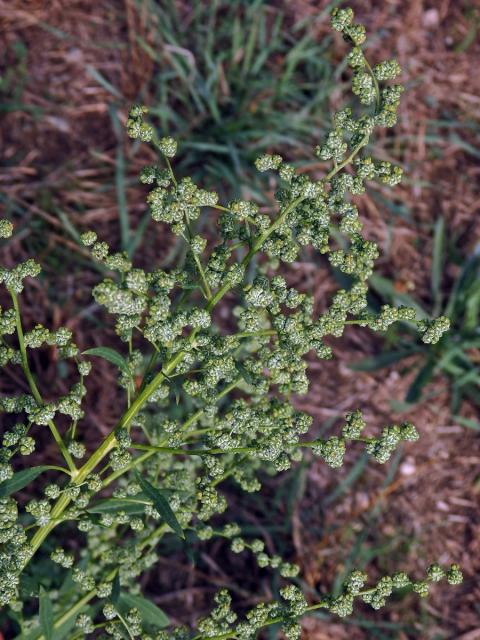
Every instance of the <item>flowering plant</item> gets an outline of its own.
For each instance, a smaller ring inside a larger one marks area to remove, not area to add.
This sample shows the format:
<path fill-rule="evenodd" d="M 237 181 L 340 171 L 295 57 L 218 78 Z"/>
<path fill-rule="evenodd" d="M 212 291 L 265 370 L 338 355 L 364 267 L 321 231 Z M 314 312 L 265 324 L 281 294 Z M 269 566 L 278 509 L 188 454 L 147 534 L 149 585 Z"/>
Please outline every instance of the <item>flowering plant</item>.
<path fill-rule="evenodd" d="M 67 327 L 52 331 L 41 325 L 24 329 L 19 301 L 25 278 L 39 276 L 40 268 L 33 259 L 0 272 L 0 279 L 11 296 L 11 307 L 0 311 L 0 365 L 22 367 L 30 393 L 0 397 L 4 428 L 0 464 L 0 603 L 9 607 L 23 638 L 175 638 L 254 639 L 263 627 L 279 623 L 287 639 L 300 638 L 299 617 L 320 607 L 340 616 L 350 615 L 357 597 L 378 610 L 394 590 L 408 588 L 426 597 L 430 584 L 445 577 L 451 585 L 463 580 L 458 567 L 429 566 L 424 579 L 417 582 L 402 572 L 381 578 L 374 586 L 366 587 L 367 575 L 353 570 L 340 595 L 309 604 L 298 585 L 299 566 L 266 552 L 262 539 L 248 539 L 234 521 L 216 527 L 214 517 L 228 509 L 221 483 L 230 478 L 248 492 L 260 490 L 260 471 L 282 472 L 310 451 L 334 468 L 341 467 L 347 444 L 360 443 L 377 463 L 385 463 L 400 442 L 418 439 L 414 424 L 387 425 L 377 437 L 365 437 L 361 410 L 347 414 L 339 436 L 307 439 L 312 417 L 295 409 L 289 397 L 308 391 L 305 356 L 313 350 L 321 360 L 333 357 L 325 338 L 341 336 L 347 323 L 382 331 L 399 319 L 415 323 L 424 343 L 436 343 L 449 326 L 446 317 L 416 321 L 414 309 L 385 305 L 377 315 L 367 311 L 368 280 L 379 250 L 362 235 L 362 223 L 350 196 L 364 192 L 367 179 L 393 185 L 401 181 L 401 168 L 373 158 L 365 151 L 376 128 L 395 125 L 402 85 L 383 84 L 401 73 L 394 59 L 371 66 L 363 54 L 364 26 L 354 23 L 352 9 L 335 9 L 331 24 L 352 47 L 347 59 L 353 71 L 352 89 L 366 113 L 346 108 L 334 114 L 334 128 L 314 153 L 329 166 L 319 181 L 299 172 L 279 155 L 264 155 L 255 162 L 259 171 L 274 171 L 280 179 L 276 214 L 268 215 L 253 202 L 237 200 L 221 205 L 216 194 L 198 187 L 190 178 L 177 179 L 172 164 L 178 148 L 172 137 L 158 138 L 143 106 L 133 106 L 126 125 L 129 136 L 155 146 L 164 162 L 144 168 L 139 179 L 151 188 L 147 198 L 154 221 L 169 225 L 172 232 L 183 239 L 188 250 L 185 262 L 167 270 L 135 268 L 126 254 L 115 252 L 91 230 L 84 233 L 81 241 L 109 274 L 93 291 L 94 298 L 115 318 L 115 328 L 127 354 L 103 346 L 80 353 Z M 138 578 L 157 562 L 166 536 L 187 537 L 205 542 L 217 537 L 228 539 L 233 553 L 250 553 L 260 567 L 278 571 L 284 582 L 276 600 L 258 605 L 239 621 L 231 606 L 231 597 L 224 589 L 216 595 L 213 613 L 198 622 L 196 630 L 168 627 L 166 615 L 141 593 Z M 98 356 L 116 365 L 125 408 L 114 429 L 89 454 L 83 441 L 82 425 L 85 383 Z M 278 271 L 282 263 L 293 263 L 304 245 L 311 245 L 348 278 L 349 287 L 337 291 L 325 313 L 315 316 L 312 296 L 290 287 Z M 78 380 L 66 395 L 47 401 L 30 366 L 29 351 L 49 345 L 77 369 Z M 55 463 L 15 471 L 18 459 L 34 452 L 36 433 L 48 428 L 60 454 Z M 43 575 L 24 580 L 34 555 L 47 552 L 56 582 Z M 215 309 L 227 295 L 235 296 L 230 333 L 216 320 Z M 204 237 L 195 229 L 203 209 L 218 220 L 218 238 Z M 76 547 L 48 545 L 53 531 L 78 531 Z M 19 492 L 37 478 L 48 477 L 38 493 L 20 508 Z M 170 409 L 176 398 L 185 408 L 185 420 L 173 419 Z M 10 221 L 0 222 L 0 237 L 7 238 L 14 232 Z M 39 597 L 38 615 L 23 604 L 34 595 Z"/>

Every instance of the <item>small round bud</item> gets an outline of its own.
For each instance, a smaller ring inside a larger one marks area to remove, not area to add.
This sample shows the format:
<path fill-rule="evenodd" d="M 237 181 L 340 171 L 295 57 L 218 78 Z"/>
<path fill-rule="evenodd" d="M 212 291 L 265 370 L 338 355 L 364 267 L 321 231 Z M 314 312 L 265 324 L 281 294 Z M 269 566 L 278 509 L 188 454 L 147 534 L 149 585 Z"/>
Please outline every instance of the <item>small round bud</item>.
<path fill-rule="evenodd" d="M 11 236 L 13 232 L 13 225 L 9 220 L 5 219 L 0 219 L 0 238 L 6 238 L 4 239 L 11 237 Z"/>
<path fill-rule="evenodd" d="M 83 245 L 89 247 L 93 245 L 97 240 L 97 234 L 93 231 L 88 231 L 81 234 L 80 239 Z"/>
<path fill-rule="evenodd" d="M 463 575 L 458 565 L 453 563 L 447 573 L 447 580 L 450 585 L 460 585 L 463 581 Z"/>
<path fill-rule="evenodd" d="M 161 151 L 166 157 L 171 158 L 175 156 L 177 151 L 177 142 L 171 137 L 164 137 L 159 140 L 159 147 Z"/>
<path fill-rule="evenodd" d="M 405 587 L 409 585 L 410 584 L 410 580 L 408 576 L 405 572 L 398 572 L 393 575 L 392 578 L 393 587 L 397 589 L 400 589 Z"/>
<path fill-rule="evenodd" d="M 421 597 L 427 597 L 429 592 L 429 586 L 427 582 L 423 581 L 418 581 L 420 582 L 414 582 L 412 587 L 414 592 L 418 594 Z"/>
<path fill-rule="evenodd" d="M 53 499 L 57 499 L 59 496 L 61 491 L 59 486 L 55 484 L 50 484 L 45 487 L 44 492 L 45 496 L 48 498 Z"/>
<path fill-rule="evenodd" d="M 86 448 L 85 445 L 77 441 L 71 441 L 68 445 L 68 450 L 71 455 L 76 458 L 79 459 L 83 458 L 86 452 Z"/>
<path fill-rule="evenodd" d="M 331 22 L 332 28 L 336 30 L 341 32 L 345 30 L 346 28 L 352 24 L 354 17 L 354 11 L 350 8 L 346 8 L 342 9 L 336 8 L 331 12 Z"/>
<path fill-rule="evenodd" d="M 109 248 L 107 242 L 94 242 L 92 249 L 92 254 L 94 258 L 100 261 L 104 260 L 108 256 Z"/>
<path fill-rule="evenodd" d="M 245 548 L 245 543 L 243 539 L 239 537 L 233 539 L 230 546 L 231 550 L 235 553 L 241 553 Z"/>
<path fill-rule="evenodd" d="M 25 436 L 20 439 L 19 446 L 19 451 L 21 455 L 28 455 L 32 454 L 35 450 L 35 440 L 29 436 Z"/>
<path fill-rule="evenodd" d="M 402 72 L 400 66 L 396 60 L 392 59 L 392 60 L 385 61 L 378 64 L 374 67 L 373 71 L 377 79 L 381 81 L 393 79 Z"/>
<path fill-rule="evenodd" d="M 427 576 L 429 580 L 433 582 L 437 582 L 441 580 L 445 576 L 445 572 L 439 564 L 435 563 L 428 567 L 427 572 Z"/>
<path fill-rule="evenodd" d="M 108 620 L 110 620 L 114 619 L 117 615 L 117 613 L 113 604 L 109 603 L 107 603 L 103 608 L 102 612 L 103 612 L 104 617 Z"/>
<path fill-rule="evenodd" d="M 349 36 L 353 43 L 357 46 L 361 45 L 366 39 L 366 30 L 363 24 L 352 24 L 344 31 Z"/>
<path fill-rule="evenodd" d="M 400 425 L 400 435 L 401 439 L 405 441 L 409 441 L 413 442 L 418 440 L 420 436 L 416 428 L 411 422 L 406 422 Z"/>
<path fill-rule="evenodd" d="M 282 162 L 282 157 L 278 155 L 265 154 L 255 159 L 255 165 L 258 171 L 263 172 L 269 170 L 277 170 L 280 166 Z"/>

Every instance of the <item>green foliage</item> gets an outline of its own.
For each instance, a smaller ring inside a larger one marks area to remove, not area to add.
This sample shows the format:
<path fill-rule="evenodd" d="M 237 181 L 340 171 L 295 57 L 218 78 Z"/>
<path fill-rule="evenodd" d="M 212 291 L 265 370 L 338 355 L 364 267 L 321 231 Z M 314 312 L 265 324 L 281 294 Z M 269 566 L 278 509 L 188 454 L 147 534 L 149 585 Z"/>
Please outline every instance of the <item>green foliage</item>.
<path fill-rule="evenodd" d="M 53 624 L 54 622 L 52 605 L 48 595 L 43 587 L 41 586 L 39 596 L 39 616 L 40 624 L 41 628 L 46 640 L 52 640 L 53 636 Z"/>
<path fill-rule="evenodd" d="M 325 338 L 340 337 L 347 323 L 382 331 L 400 319 L 416 325 L 425 344 L 436 343 L 448 326 L 445 318 L 417 319 L 413 308 L 385 306 L 376 314 L 367 309 L 368 284 L 379 249 L 362 235 L 362 224 L 350 196 L 364 192 L 366 180 L 376 179 L 394 186 L 402 172 L 389 163 L 375 161 L 365 150 L 375 129 L 394 125 L 401 86 L 380 84 L 400 71 L 394 60 L 381 63 L 372 69 L 359 48 L 366 36 L 363 26 L 354 24 L 352 10 L 334 10 L 332 23 L 352 46 L 353 91 L 369 109 L 356 115 L 349 107 L 334 115 L 334 128 L 315 151 L 327 167 L 320 181 L 298 172 L 278 154 L 264 154 L 255 162 L 258 170 L 278 173 L 277 211 L 271 218 L 253 202 L 235 199 L 223 205 L 216 193 L 199 187 L 192 178 L 177 179 L 171 162 L 178 148 L 171 137 L 159 138 L 143 106 L 133 106 L 126 126 L 129 135 L 158 149 L 162 165 L 145 168 L 140 180 L 151 187 L 147 197 L 154 220 L 167 225 L 188 247 L 185 261 L 168 270 L 135 268 L 127 254 L 114 251 L 89 230 L 80 239 L 110 274 L 93 289 L 94 299 L 112 315 L 125 356 L 103 346 L 80 353 L 69 330 L 61 328 L 53 332 L 38 324 L 25 334 L 18 296 L 23 290 L 25 277 L 38 275 L 39 267 L 34 260 L 0 272 L 0 278 L 11 296 L 12 308 L 1 312 L 3 366 L 21 366 L 30 393 L 0 397 L 0 409 L 6 422 L 22 419 L 3 433 L 0 468 L 4 496 L 0 500 L 0 603 L 9 606 L 23 637 L 119 638 L 253 639 L 264 626 L 279 625 L 288 639 L 300 638 L 300 617 L 321 608 L 342 617 L 350 614 L 358 597 L 378 610 L 396 589 L 409 589 L 425 597 L 431 584 L 445 577 L 451 585 L 462 582 L 457 565 L 445 570 L 434 564 L 419 583 L 403 573 L 383 577 L 373 586 L 364 589 L 368 576 L 356 570 L 344 581 L 342 592 L 309 605 L 295 580 L 300 568 L 277 555 L 266 554 L 262 539 L 249 540 L 235 521 L 216 527 L 214 517 L 228 509 L 222 485 L 229 478 L 249 493 L 260 490 L 263 470 L 273 473 L 285 471 L 311 451 L 333 468 L 341 466 L 346 447 L 358 442 L 375 461 L 385 463 L 401 441 L 415 441 L 419 435 L 411 423 L 386 426 L 378 437 L 364 437 L 365 422 L 360 410 L 347 414 L 341 433 L 328 439 L 305 440 L 313 418 L 293 407 L 290 396 L 308 391 L 305 356 L 313 350 L 321 360 L 333 357 Z M 198 623 L 197 629 L 155 630 L 168 622 L 162 612 L 139 593 L 139 577 L 156 564 L 172 531 L 182 538 L 195 533 L 203 544 L 216 537 L 229 539 L 232 553 L 251 553 L 259 567 L 277 572 L 283 584 L 271 602 L 258 604 L 239 622 L 227 591 L 217 593 L 212 613 Z M 101 356 L 115 366 L 124 407 L 115 428 L 87 455 L 82 433 L 86 390 L 84 379 L 95 365 L 84 356 Z M 337 290 L 324 314 L 315 315 L 312 296 L 292 288 L 278 272 L 282 263 L 296 261 L 303 245 L 311 245 L 349 278 L 349 288 Z M 29 353 L 46 345 L 52 348 L 76 370 L 77 382 L 56 400 L 45 402 L 30 367 Z M 15 490 L 24 487 L 25 471 L 14 471 L 41 432 L 49 430 L 65 466 L 48 466 L 55 479 L 38 485 L 25 505 Z M 236 298 L 228 331 L 213 312 L 224 297 Z M 70 532 L 63 546 L 48 547 L 53 529 Z M 198 221 L 202 211 L 209 212 L 211 235 L 200 236 Z M 171 406 L 181 401 L 187 418 L 172 419 Z M 40 615 L 23 604 L 40 593 Z M 40 562 L 49 570 L 28 572 Z M 339 234 L 345 239 L 341 249 L 335 244 Z M 13 230 L 2 222 L 2 236 Z M 38 574 L 45 575 L 45 584 L 37 585 Z M 72 535 L 78 543 L 70 548 Z"/>
<path fill-rule="evenodd" d="M 262 182 L 252 169 L 255 156 L 272 148 L 288 148 L 290 154 L 301 160 L 309 158 L 312 137 L 320 139 L 329 121 L 328 96 L 335 83 L 331 66 L 325 54 L 328 39 L 318 40 L 314 22 L 308 20 L 293 22 L 292 13 L 263 0 L 219 0 L 215 2 L 197 3 L 186 11 L 177 3 L 171 2 L 150 5 L 158 25 L 148 42 L 139 34 L 138 41 L 145 54 L 152 59 L 156 71 L 151 81 L 150 92 L 153 97 L 150 114 L 161 130 L 178 137 L 184 152 L 178 162 L 179 174 L 188 175 L 208 186 L 215 185 L 221 192 L 239 197 L 243 193 L 254 193 L 258 201 L 267 200 Z"/>

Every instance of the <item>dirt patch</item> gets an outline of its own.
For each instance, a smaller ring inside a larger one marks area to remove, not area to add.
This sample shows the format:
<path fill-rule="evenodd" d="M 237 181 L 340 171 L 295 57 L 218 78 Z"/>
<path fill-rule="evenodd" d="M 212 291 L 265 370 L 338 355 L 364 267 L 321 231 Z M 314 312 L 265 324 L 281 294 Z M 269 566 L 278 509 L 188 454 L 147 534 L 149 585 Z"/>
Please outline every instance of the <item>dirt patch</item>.
<path fill-rule="evenodd" d="M 131 1 L 90 3 L 56 1 L 47 3 L 0 2 L 0 31 L 3 42 L 4 94 L 8 107 L 0 123 L 0 140 L 7 163 L 0 171 L 3 208 L 17 219 L 22 230 L 18 241 L 3 252 L 2 261 L 8 266 L 25 251 L 47 265 L 48 290 L 33 284 L 21 299 L 26 319 L 73 328 L 79 347 L 91 346 L 92 318 L 99 314 L 88 293 L 99 275 L 84 265 L 84 255 L 65 225 L 65 216 L 74 229 L 94 228 L 101 237 L 120 243 L 115 169 L 122 153 L 126 166 L 125 192 L 133 227 L 145 214 L 144 192 L 134 181 L 140 167 L 154 158 L 144 149 L 136 150 L 119 140 L 114 123 L 124 121 L 129 102 L 149 84 L 153 71 L 151 60 L 138 45 L 138 34 L 149 40 L 148 16 Z M 388 623 L 381 637 L 354 620 L 350 626 L 315 618 L 305 621 L 305 638 L 459 638 L 473 640 L 478 630 L 480 549 L 479 482 L 480 445 L 476 433 L 453 423 L 448 411 L 448 389 L 441 379 L 430 388 L 431 398 L 400 416 L 393 411 L 391 400 L 403 400 L 413 374 L 397 368 L 377 373 L 353 373 L 348 363 L 381 350 L 383 342 L 363 330 L 350 330 L 334 344 L 335 361 L 310 364 L 311 390 L 298 404 L 314 416 L 317 428 L 351 408 L 363 408 L 372 433 L 393 420 L 412 419 L 422 436 L 419 442 L 404 448 L 402 456 L 386 469 L 372 463 L 359 470 L 357 481 L 349 485 L 349 474 L 361 455 L 359 448 L 349 452 L 346 470 L 334 473 L 315 460 L 306 473 L 302 499 L 294 508 L 294 550 L 310 588 L 317 591 L 332 585 L 335 575 L 353 559 L 369 566 L 373 576 L 400 569 L 417 572 L 430 561 L 459 562 L 466 573 L 465 585 L 454 590 L 438 584 L 428 602 L 406 597 L 378 614 L 367 611 L 363 620 Z M 351 2 L 371 34 L 369 53 L 376 60 L 395 52 L 403 68 L 407 90 L 398 127 L 376 143 L 377 155 L 402 163 L 408 180 L 393 193 L 378 186 L 358 200 L 368 234 L 381 248 L 380 271 L 395 281 L 396 286 L 429 305 L 432 229 L 437 217 L 443 216 L 459 250 L 468 255 L 479 241 L 479 145 L 480 77 L 474 72 L 480 55 L 475 29 L 479 19 L 473 3 L 452 1 L 392 0 L 385 2 Z M 224 585 L 228 578 L 221 573 L 213 549 L 208 559 L 206 575 L 170 564 L 161 567 L 166 588 L 174 572 L 180 573 L 170 594 L 158 598 L 158 603 L 175 613 L 177 601 L 193 616 L 207 606 L 212 594 L 205 584 Z M 290 282 L 315 293 L 320 305 L 334 288 L 325 268 L 312 258 L 290 270 Z M 296 19 L 311 18 L 320 38 L 329 32 L 323 12 L 327 2 L 272 2 L 272 7 L 282 6 Z M 163 259 L 173 245 L 160 226 L 150 227 L 138 259 L 145 264 Z M 87 426 L 106 433 L 112 424 L 112 398 L 96 392 L 97 404 L 88 411 Z M 108 381 L 108 367 L 89 381 L 90 391 L 102 388 Z M 457 273 L 454 265 L 446 266 L 443 285 L 447 294 Z M 56 362 L 52 353 L 46 379 L 56 380 Z M 343 50 L 339 39 L 332 62 L 339 61 Z M 332 93 L 332 107 L 341 103 L 341 91 Z M 263 580 L 258 591 L 268 596 L 269 587 Z M 475 407 L 464 406 L 465 415 L 474 415 Z M 18 383 L 13 379 L 5 382 L 7 388 Z M 69 268 L 56 268 L 63 259 Z"/>

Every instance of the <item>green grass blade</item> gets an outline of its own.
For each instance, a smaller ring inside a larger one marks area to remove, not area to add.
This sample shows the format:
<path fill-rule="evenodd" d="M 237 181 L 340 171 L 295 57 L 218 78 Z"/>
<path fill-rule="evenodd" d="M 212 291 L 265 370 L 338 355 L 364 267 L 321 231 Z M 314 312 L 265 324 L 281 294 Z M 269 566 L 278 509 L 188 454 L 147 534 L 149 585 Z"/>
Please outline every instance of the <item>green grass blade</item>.
<path fill-rule="evenodd" d="M 456 421 L 463 426 L 465 426 L 476 431 L 480 431 L 480 422 L 457 415 L 454 415 L 453 417 L 455 421 Z"/>
<path fill-rule="evenodd" d="M 405 399 L 407 403 L 413 403 L 418 401 L 422 394 L 424 387 L 431 381 L 436 367 L 436 363 L 433 359 L 429 359 L 423 367 L 421 368 L 407 393 Z"/>
<path fill-rule="evenodd" d="M 431 284 L 434 303 L 433 315 L 437 315 L 440 312 L 442 300 L 442 288 L 441 290 L 445 253 L 445 242 L 446 238 L 445 233 L 445 226 L 444 219 L 441 215 L 435 223 L 433 243 L 431 278 Z"/>
<path fill-rule="evenodd" d="M 429 317 L 429 315 L 423 307 L 410 296 L 408 294 L 400 293 L 396 290 L 392 281 L 376 274 L 373 274 L 369 279 L 371 288 L 381 296 L 387 299 L 397 305 L 403 305 L 414 308 L 417 315 L 417 319 L 424 319 Z"/>
<path fill-rule="evenodd" d="M 402 349 L 379 354 L 375 356 L 367 357 L 355 362 L 349 364 L 348 367 L 353 370 L 360 371 L 374 371 L 391 365 L 407 357 L 420 350 L 414 346 L 410 348 Z"/>
<path fill-rule="evenodd" d="M 101 86 L 117 99 L 123 102 L 124 98 L 118 89 L 111 84 L 96 68 L 89 64 L 85 66 L 87 73 Z"/>
<path fill-rule="evenodd" d="M 119 120 L 115 109 L 111 107 L 110 112 L 113 128 L 117 141 L 115 169 L 115 183 L 117 198 L 121 237 L 121 241 L 122 249 L 128 253 L 130 242 L 130 230 L 129 217 L 126 193 L 125 159 L 123 149 L 123 128 Z"/>
<path fill-rule="evenodd" d="M 324 504 L 327 505 L 331 503 L 348 490 L 358 479 L 362 474 L 368 463 L 369 455 L 365 452 L 357 461 L 346 477 L 341 480 L 336 487 L 324 500 Z"/>

